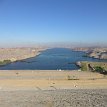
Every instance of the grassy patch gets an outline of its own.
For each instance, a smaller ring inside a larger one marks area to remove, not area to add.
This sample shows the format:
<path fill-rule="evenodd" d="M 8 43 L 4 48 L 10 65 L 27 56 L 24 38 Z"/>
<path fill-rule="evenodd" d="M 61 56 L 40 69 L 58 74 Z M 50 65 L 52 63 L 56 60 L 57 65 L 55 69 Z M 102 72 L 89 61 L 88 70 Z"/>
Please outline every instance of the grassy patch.
<path fill-rule="evenodd" d="M 87 67 L 87 63 L 85 62 L 81 62 L 81 70 L 83 71 L 87 71 L 88 70 Z"/>

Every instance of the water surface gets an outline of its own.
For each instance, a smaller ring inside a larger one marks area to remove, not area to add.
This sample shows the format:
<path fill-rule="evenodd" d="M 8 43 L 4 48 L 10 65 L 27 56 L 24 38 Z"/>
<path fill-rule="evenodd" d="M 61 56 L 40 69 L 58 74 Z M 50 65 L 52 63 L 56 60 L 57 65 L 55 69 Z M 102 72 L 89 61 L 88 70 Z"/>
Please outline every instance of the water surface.
<path fill-rule="evenodd" d="M 84 57 L 83 56 L 87 53 L 83 52 L 73 51 L 69 49 L 63 48 L 52 48 L 54 49 L 50 49 L 46 50 L 39 55 L 35 57 L 31 58 L 25 60 L 12 63 L 2 67 L 0 67 L 0 69 L 7 70 L 55 70 L 59 69 L 66 70 L 72 70 L 79 69 L 75 64 L 75 62 L 80 61 L 99 61 L 97 62 L 103 61 L 107 61 L 105 60 L 101 60 L 92 58 Z"/>

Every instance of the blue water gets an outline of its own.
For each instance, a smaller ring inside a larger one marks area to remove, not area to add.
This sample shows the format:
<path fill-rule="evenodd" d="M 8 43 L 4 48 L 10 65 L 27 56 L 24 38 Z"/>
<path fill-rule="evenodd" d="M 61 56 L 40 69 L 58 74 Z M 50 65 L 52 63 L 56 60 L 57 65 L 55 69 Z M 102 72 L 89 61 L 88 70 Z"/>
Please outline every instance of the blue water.
<path fill-rule="evenodd" d="M 26 59 L 26 60 L 16 62 L 0 67 L 0 69 L 5 70 L 55 70 L 59 69 L 66 70 L 74 70 L 79 68 L 75 65 L 75 62 L 80 61 L 98 61 L 96 62 L 105 61 L 107 62 L 107 60 L 101 60 L 92 58 L 84 57 L 82 56 L 86 54 L 85 52 L 72 51 L 72 50 L 64 48 L 52 48 L 54 49 L 50 49 L 46 50 L 39 55 L 33 58 Z"/>

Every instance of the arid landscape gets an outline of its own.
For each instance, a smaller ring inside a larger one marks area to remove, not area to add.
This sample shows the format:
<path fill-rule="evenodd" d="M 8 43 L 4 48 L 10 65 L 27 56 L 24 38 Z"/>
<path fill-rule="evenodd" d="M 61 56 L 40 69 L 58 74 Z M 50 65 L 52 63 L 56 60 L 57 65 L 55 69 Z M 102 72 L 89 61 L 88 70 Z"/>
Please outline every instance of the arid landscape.
<path fill-rule="evenodd" d="M 101 75 L 103 74 L 89 72 L 73 71 L 58 71 L 54 70 L 44 71 L 26 70 L 28 71 L 16 70 L 11 71 L 7 70 L 5 71 L 0 71 L 0 107 L 106 107 L 107 103 L 107 76 Z"/>
<path fill-rule="evenodd" d="M 85 48 L 81 47 L 79 48 L 75 48 L 72 50 L 79 51 L 83 51 L 87 52 L 87 55 L 84 57 L 89 57 L 101 59 L 107 59 L 107 48 L 99 47 L 87 47 Z"/>
<path fill-rule="evenodd" d="M 102 90 L 96 89 L 98 90 L 90 89 L 91 90 L 85 89 L 81 90 L 75 89 L 77 90 L 72 89 L 70 90 L 58 90 L 42 91 L 33 91 L 35 90 L 29 91 L 7 91 L 1 92 L 0 90 L 0 106 L 3 107 L 107 107 L 107 90 Z"/>
<path fill-rule="evenodd" d="M 97 73 L 90 72 L 72 71 L 65 71 L 47 70 L 29 70 L 25 71 L 19 70 L 13 70 L 11 71 L 8 70 L 4 71 L 0 71 L 0 90 L 26 90 L 31 89 L 38 90 L 38 89 L 42 90 L 46 90 L 63 89 L 103 89 L 101 88 L 106 89 L 107 87 L 107 78 L 106 74 L 105 76 L 101 74 Z"/>
<path fill-rule="evenodd" d="M 0 107 L 107 107 L 107 0 L 0 0 Z"/>
<path fill-rule="evenodd" d="M 98 72 L 93 72 L 87 69 L 81 70 L 83 69 L 73 70 L 60 70 L 62 69 L 56 70 L 0 70 L 0 107 L 106 107 L 107 103 L 107 97 L 106 92 L 107 94 L 107 75 L 102 74 Z M 39 49 L 31 48 L 15 48 L 11 49 L 0 49 L 0 60 L 2 61 L 7 60 L 11 60 L 11 62 L 20 60 L 37 56 L 39 54 L 44 50 L 49 49 L 47 48 L 37 48 Z M 85 68 L 87 67 L 89 63 L 94 66 L 100 66 L 106 68 L 106 62 L 98 62 L 100 63 L 94 62 L 82 62 L 80 63 L 87 66 L 82 66 Z M 77 51 L 81 51 L 80 49 Z M 83 48 L 82 51 L 84 51 Z"/>
<path fill-rule="evenodd" d="M 25 59 L 29 58 L 34 57 L 40 54 L 40 52 L 44 50 L 44 48 L 0 48 L 0 61 L 9 60 L 12 62 Z"/>

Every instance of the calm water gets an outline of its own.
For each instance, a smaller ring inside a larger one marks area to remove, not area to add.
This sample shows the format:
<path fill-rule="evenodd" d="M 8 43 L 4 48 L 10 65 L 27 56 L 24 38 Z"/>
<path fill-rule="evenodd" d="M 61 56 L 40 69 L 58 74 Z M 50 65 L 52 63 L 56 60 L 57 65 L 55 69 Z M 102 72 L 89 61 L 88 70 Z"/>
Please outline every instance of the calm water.
<path fill-rule="evenodd" d="M 9 70 L 54 70 L 58 69 L 67 70 L 74 70 L 79 68 L 74 64 L 74 63 L 78 61 L 104 61 L 106 60 L 101 60 L 85 57 L 82 56 L 85 55 L 85 52 L 71 51 L 73 50 L 62 48 L 52 48 L 54 49 L 49 49 L 43 52 L 38 56 L 33 58 L 30 58 L 25 60 L 12 63 L 5 66 L 0 67 L 0 69 Z"/>

